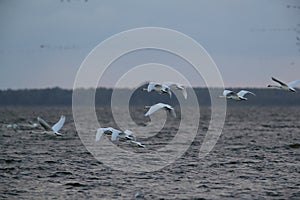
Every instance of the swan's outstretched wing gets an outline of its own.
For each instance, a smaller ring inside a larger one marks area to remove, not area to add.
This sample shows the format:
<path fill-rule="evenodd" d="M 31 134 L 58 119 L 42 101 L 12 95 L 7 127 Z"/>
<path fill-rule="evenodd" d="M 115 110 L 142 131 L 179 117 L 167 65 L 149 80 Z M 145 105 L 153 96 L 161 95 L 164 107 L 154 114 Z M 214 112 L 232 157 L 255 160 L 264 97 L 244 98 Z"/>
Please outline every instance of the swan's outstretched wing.
<path fill-rule="evenodd" d="M 154 105 L 150 107 L 150 108 L 146 114 L 144 115 L 147 116 L 148 116 L 152 114 L 158 110 L 162 108 L 166 107 L 167 104 L 159 103 L 158 103 Z"/>
<path fill-rule="evenodd" d="M 185 99 L 187 99 L 187 94 L 186 90 L 184 86 L 178 83 L 172 82 L 164 82 L 163 85 L 165 85 L 171 88 L 177 89 L 181 91 Z"/>
<path fill-rule="evenodd" d="M 60 119 L 52 128 L 53 131 L 56 132 L 57 132 L 61 129 L 65 122 L 65 116 L 62 115 Z"/>
<path fill-rule="evenodd" d="M 224 90 L 223 93 L 224 97 L 225 96 L 235 95 L 236 93 L 230 90 Z"/>
<path fill-rule="evenodd" d="M 51 131 L 52 129 L 50 125 L 45 121 L 41 118 L 39 117 L 37 117 L 37 120 L 42 127 L 47 131 Z"/>
<path fill-rule="evenodd" d="M 244 97 L 244 95 L 249 94 L 251 94 L 255 96 L 255 94 L 249 91 L 245 90 L 242 90 L 240 91 L 236 94 L 240 97 Z"/>
<path fill-rule="evenodd" d="M 176 89 L 184 89 L 184 88 L 181 84 L 173 82 L 167 81 L 169 82 L 163 82 L 163 84 L 168 86 L 169 87 Z"/>
<path fill-rule="evenodd" d="M 161 88 L 161 84 L 154 82 L 149 82 L 147 89 L 147 92 L 150 92 L 156 88 L 159 89 Z"/>
<path fill-rule="evenodd" d="M 293 88 L 294 86 L 300 83 L 300 80 L 297 80 L 293 81 L 287 84 L 288 86 Z"/>
<path fill-rule="evenodd" d="M 273 77 L 272 76 L 272 80 L 278 83 L 283 86 L 287 86 L 288 85 L 279 80 Z"/>
<path fill-rule="evenodd" d="M 176 114 L 174 109 L 172 107 L 170 110 L 171 115 L 175 118 L 176 118 Z"/>
<path fill-rule="evenodd" d="M 182 90 L 181 90 L 183 95 L 186 100 L 187 98 L 187 92 L 185 88 Z"/>
<path fill-rule="evenodd" d="M 121 132 L 122 134 L 122 131 L 116 129 L 112 129 L 111 141 L 115 141 Z"/>
<path fill-rule="evenodd" d="M 100 129 L 97 129 L 96 137 L 96 141 L 99 141 L 102 136 L 104 132 L 103 128 L 98 128 Z"/>
<path fill-rule="evenodd" d="M 96 141 L 99 141 L 104 133 L 108 135 L 111 135 L 115 129 L 111 127 L 106 127 L 108 128 L 98 128 L 97 130 L 96 137 Z"/>

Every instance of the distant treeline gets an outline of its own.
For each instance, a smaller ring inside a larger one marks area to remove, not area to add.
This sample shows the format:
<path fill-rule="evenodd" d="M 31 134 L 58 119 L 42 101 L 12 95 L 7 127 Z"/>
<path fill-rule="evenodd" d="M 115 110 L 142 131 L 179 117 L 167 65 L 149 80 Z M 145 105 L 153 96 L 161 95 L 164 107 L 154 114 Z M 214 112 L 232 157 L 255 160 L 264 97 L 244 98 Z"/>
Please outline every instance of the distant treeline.
<path fill-rule="evenodd" d="M 0 91 L 0 106 L 53 106 L 51 105 L 60 106 L 72 106 L 72 100 L 73 90 L 57 88 L 40 89 L 4 90 Z M 300 92 L 290 92 L 273 89 L 267 89 L 249 88 L 246 90 L 249 90 L 256 94 L 256 96 L 248 95 L 248 101 L 235 102 L 228 100 L 228 105 L 249 106 L 274 106 L 278 105 L 291 106 L 300 106 Z M 147 92 L 142 90 L 142 87 L 135 90 L 125 89 L 118 89 L 114 91 L 118 94 L 117 100 L 122 103 L 128 94 L 132 93 L 129 103 L 131 106 L 138 105 L 151 105 L 158 102 L 168 103 L 174 105 L 178 105 L 178 100 L 174 94 L 171 99 L 168 94 L 159 94 L 155 92 Z M 214 88 L 210 90 L 206 88 L 188 88 L 188 97 L 194 89 L 200 105 L 210 105 L 210 94 L 215 97 L 221 95 L 223 91 L 220 89 Z M 97 106 L 110 106 L 113 89 L 101 88 L 97 88 L 95 96 L 95 102 Z M 94 89 L 78 89 L 75 93 L 80 96 L 80 102 L 83 104 L 88 104 L 88 94 L 94 93 Z M 234 88 L 233 91 L 239 91 L 239 88 Z M 185 102 L 189 103 L 189 97 Z M 180 99 L 180 93 L 177 93 Z"/>

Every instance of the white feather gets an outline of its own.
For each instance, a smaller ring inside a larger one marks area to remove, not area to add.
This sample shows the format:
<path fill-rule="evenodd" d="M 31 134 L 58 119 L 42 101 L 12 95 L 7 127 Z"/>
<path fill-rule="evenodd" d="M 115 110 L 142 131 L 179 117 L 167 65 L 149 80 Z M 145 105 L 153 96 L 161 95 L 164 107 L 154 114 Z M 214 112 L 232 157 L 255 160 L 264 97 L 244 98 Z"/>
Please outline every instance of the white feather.
<path fill-rule="evenodd" d="M 164 108 L 170 111 L 174 118 L 175 116 L 176 118 L 176 114 L 172 106 L 171 106 L 167 104 L 162 103 L 158 103 L 154 105 L 150 107 L 150 108 L 145 115 L 146 116 L 148 116 L 152 114 L 160 109 Z"/>
<path fill-rule="evenodd" d="M 62 115 L 59 121 L 53 126 L 52 125 L 52 130 L 55 132 L 57 132 L 61 129 L 65 122 L 65 118 L 66 120 L 65 116 Z"/>
<path fill-rule="evenodd" d="M 251 94 L 255 96 L 255 94 L 249 91 L 245 90 L 242 90 L 240 91 L 236 94 L 240 97 L 244 98 L 244 95 L 249 94 Z"/>
<path fill-rule="evenodd" d="M 300 80 L 296 80 L 291 82 L 290 81 L 287 85 L 289 86 L 287 87 L 293 87 L 298 84 L 300 83 Z"/>

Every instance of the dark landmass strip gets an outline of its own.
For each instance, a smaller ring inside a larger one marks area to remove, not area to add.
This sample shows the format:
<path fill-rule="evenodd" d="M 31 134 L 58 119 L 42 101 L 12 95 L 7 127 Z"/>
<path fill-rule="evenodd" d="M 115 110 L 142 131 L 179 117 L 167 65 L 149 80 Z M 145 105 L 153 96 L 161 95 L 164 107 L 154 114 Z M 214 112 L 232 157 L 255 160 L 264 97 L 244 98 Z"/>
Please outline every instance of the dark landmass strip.
<path fill-rule="evenodd" d="M 73 91 L 56 87 L 54 88 L 40 89 L 0 90 L 0 106 L 53 106 L 51 105 L 60 106 L 72 106 L 72 99 Z M 296 106 L 300 105 L 300 92 L 289 92 L 275 89 L 261 88 L 246 88 L 256 94 L 256 96 L 248 95 L 248 101 L 235 102 L 230 100 L 227 101 L 228 105 L 237 106 Z M 178 100 L 173 94 L 171 99 L 168 94 L 159 94 L 155 92 L 147 92 L 142 90 L 142 87 L 135 90 L 125 89 L 116 89 L 120 102 L 125 99 L 127 94 L 133 92 L 130 101 L 130 106 L 139 105 L 151 105 L 158 102 L 168 103 L 172 105 L 178 105 Z M 95 96 L 95 102 L 97 106 L 109 106 L 111 103 L 111 98 L 113 89 L 101 88 L 97 88 Z M 205 106 L 210 105 L 210 97 L 208 88 L 193 88 L 200 104 Z M 88 104 L 88 94 L 94 93 L 94 89 L 80 89 L 75 93 L 80 95 L 82 104 Z M 212 96 L 217 97 L 223 93 L 222 89 L 214 88 L 210 90 Z M 188 97 L 192 91 L 191 87 L 188 90 Z M 241 88 L 233 88 L 234 91 L 239 91 Z M 189 98 L 186 101 L 188 104 Z"/>

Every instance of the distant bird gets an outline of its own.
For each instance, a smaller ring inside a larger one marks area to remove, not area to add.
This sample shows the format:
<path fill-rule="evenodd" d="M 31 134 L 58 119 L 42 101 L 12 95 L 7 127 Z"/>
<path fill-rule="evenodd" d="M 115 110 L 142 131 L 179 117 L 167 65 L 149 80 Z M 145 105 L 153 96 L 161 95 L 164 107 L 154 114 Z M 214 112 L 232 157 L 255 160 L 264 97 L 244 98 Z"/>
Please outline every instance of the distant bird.
<path fill-rule="evenodd" d="M 287 84 L 273 77 L 272 76 L 272 80 L 280 84 L 279 86 L 277 85 L 269 85 L 266 87 L 276 88 L 288 91 L 295 92 L 297 91 L 293 88 L 293 87 L 298 84 L 300 83 L 300 80 L 296 80 L 288 83 Z"/>
<path fill-rule="evenodd" d="M 98 141 L 100 140 L 102 135 L 104 134 L 102 133 L 109 135 L 111 135 L 111 141 L 115 141 L 117 138 L 118 137 L 129 140 L 133 140 L 135 139 L 134 136 L 133 136 L 131 131 L 127 130 L 126 130 L 123 132 L 120 130 L 115 129 L 111 127 L 106 127 L 108 128 L 101 128 L 97 129 L 96 137 L 96 141 Z"/>
<path fill-rule="evenodd" d="M 173 82 L 165 82 L 161 83 L 153 82 L 149 82 L 147 88 L 143 88 L 143 90 L 146 90 L 148 92 L 155 91 L 161 93 L 168 93 L 171 98 L 172 96 L 171 88 L 172 89 L 180 90 L 182 93 L 185 99 L 187 99 L 187 93 L 185 87 L 181 84 Z"/>
<path fill-rule="evenodd" d="M 37 119 L 40 125 L 45 129 L 47 133 L 53 133 L 57 135 L 61 136 L 62 134 L 58 132 L 62 127 L 64 124 L 65 120 L 65 116 L 62 115 L 60 119 L 56 124 L 51 127 L 48 123 L 41 118 L 39 116 Z"/>
<path fill-rule="evenodd" d="M 19 128 L 20 127 L 16 124 L 9 124 L 6 126 L 8 129 L 13 129 L 16 133 L 17 131 Z"/>
<path fill-rule="evenodd" d="M 176 89 L 181 91 L 185 99 L 187 99 L 187 94 L 186 90 L 184 86 L 178 83 L 170 82 L 163 82 L 163 86 L 167 86 L 165 90 L 170 90 L 170 88 L 172 89 Z"/>
<path fill-rule="evenodd" d="M 251 92 L 246 90 L 242 90 L 237 93 L 230 90 L 224 90 L 223 94 L 224 95 L 219 97 L 224 97 L 230 99 L 232 99 L 238 101 L 243 100 L 247 100 L 247 98 L 243 96 L 245 96 L 247 94 L 251 94 L 255 96 L 255 94 Z"/>
<path fill-rule="evenodd" d="M 160 83 L 154 82 L 149 82 L 147 88 L 143 88 L 143 90 L 146 90 L 148 92 L 155 91 L 159 93 L 168 93 L 170 96 L 170 98 L 172 94 L 168 86 Z"/>
<path fill-rule="evenodd" d="M 173 107 L 167 104 L 162 103 L 158 103 L 152 106 L 145 106 L 146 110 L 148 107 L 149 109 L 145 115 L 146 116 L 148 116 L 152 114 L 158 110 L 160 109 L 164 109 L 170 112 L 173 117 L 176 118 L 176 114 Z"/>
<path fill-rule="evenodd" d="M 141 142 L 134 141 L 136 140 L 132 140 L 130 141 L 131 143 L 132 144 L 142 148 L 145 148 L 145 145 L 140 143 Z"/>

